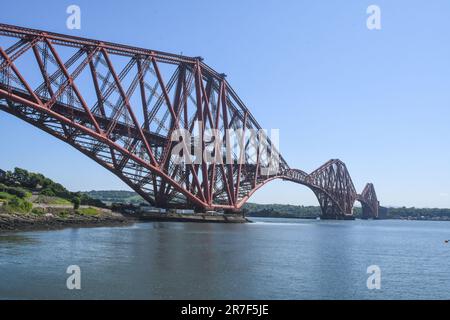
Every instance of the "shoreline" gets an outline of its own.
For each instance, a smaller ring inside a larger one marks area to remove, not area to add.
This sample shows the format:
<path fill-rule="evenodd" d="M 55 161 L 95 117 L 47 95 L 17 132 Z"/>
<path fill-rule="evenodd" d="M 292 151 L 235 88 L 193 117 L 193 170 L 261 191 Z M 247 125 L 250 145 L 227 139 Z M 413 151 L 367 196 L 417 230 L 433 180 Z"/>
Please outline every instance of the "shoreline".
<path fill-rule="evenodd" d="M 12 232 L 37 231 L 43 231 L 58 230 L 68 228 L 82 228 L 127 226 L 132 224 L 137 221 L 115 213 L 111 213 L 109 214 L 102 214 L 98 216 L 91 216 L 72 215 L 65 218 L 57 216 L 40 216 L 17 214 L 0 214 L 0 234 Z"/>
<path fill-rule="evenodd" d="M 148 213 L 140 214 L 135 216 L 108 211 L 104 210 L 101 215 L 95 216 L 71 215 L 68 217 L 63 217 L 51 215 L 40 216 L 21 214 L 10 214 L 0 213 L 0 235 L 12 232 L 49 231 L 71 228 L 121 227 L 128 226 L 141 222 L 181 222 L 204 223 L 225 223 L 229 224 L 254 223 L 250 218 L 271 218 L 276 219 L 282 217 L 265 217 L 253 216 L 245 217 L 234 215 L 218 215 L 196 214 L 170 214 Z M 428 220 L 406 219 L 383 219 L 387 220 L 416 221 L 448 221 L 446 220 Z M 312 218 L 292 217 L 298 219 L 312 220 Z"/>
<path fill-rule="evenodd" d="M 277 218 L 284 219 L 291 219 L 312 220 L 333 221 L 333 220 L 338 221 L 364 220 L 385 221 L 389 220 L 396 221 L 419 221 L 442 222 L 450 222 L 450 219 L 428 219 L 406 218 L 383 218 L 369 219 L 365 219 L 358 217 L 353 218 L 355 219 L 321 219 L 318 217 L 300 217 L 294 216 L 290 217 L 284 216 L 274 216 L 254 215 L 249 215 L 248 218 L 262 218 L 279 219 Z"/>
<path fill-rule="evenodd" d="M 135 215 L 136 216 L 113 212 L 103 209 L 101 214 L 94 216 L 90 216 L 75 214 L 71 214 L 65 217 L 54 214 L 37 215 L 29 214 L 18 214 L 0 213 L 0 234 L 12 232 L 39 231 L 44 231 L 59 230 L 69 228 L 84 228 L 107 227 L 116 227 L 129 226 L 138 222 L 182 222 L 205 223 L 251 223 L 252 221 L 241 216 L 227 215 L 187 214 L 168 214 L 150 213 Z"/>

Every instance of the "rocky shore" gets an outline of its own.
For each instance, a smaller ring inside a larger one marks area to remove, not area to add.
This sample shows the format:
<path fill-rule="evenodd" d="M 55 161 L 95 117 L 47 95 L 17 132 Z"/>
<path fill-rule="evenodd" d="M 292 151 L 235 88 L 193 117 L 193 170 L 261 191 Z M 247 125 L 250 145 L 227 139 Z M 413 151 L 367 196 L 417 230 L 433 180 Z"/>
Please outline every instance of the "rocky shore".
<path fill-rule="evenodd" d="M 93 197 L 84 192 L 71 192 L 62 185 L 39 173 L 34 173 L 17 167 L 10 171 L 4 171 L 0 169 L 0 232 L 7 232 L 37 230 L 49 230 L 65 228 L 98 227 L 120 226 L 129 225 L 139 221 L 154 221 L 189 222 L 242 223 L 249 222 L 243 216 L 235 214 L 221 214 L 212 211 L 205 213 L 186 214 L 183 210 L 183 214 L 170 211 L 150 210 L 145 206 L 132 204 L 132 199 L 109 202 L 109 206 L 99 198 Z M 110 191 L 106 193 L 114 196 L 117 191 Z"/>
<path fill-rule="evenodd" d="M 0 232 L 22 231 L 43 230 L 52 230 L 66 228 L 93 227 L 116 226 L 123 226 L 131 224 L 135 221 L 134 220 L 119 214 L 111 212 L 103 209 L 100 214 L 91 216 L 78 214 L 74 212 L 66 211 L 64 215 L 53 213 L 46 213 L 41 215 L 29 214 L 20 214 L 0 213 Z"/>
<path fill-rule="evenodd" d="M 0 232 L 28 231 L 39 230 L 53 230 L 65 228 L 97 227 L 120 226 L 124 226 L 132 224 L 136 222 L 183 222 L 206 223 L 243 223 L 252 222 L 244 217 L 235 215 L 182 214 L 168 214 L 152 213 L 136 215 L 123 215 L 107 209 L 95 209 L 98 213 L 94 215 L 89 215 L 81 214 L 75 210 L 66 208 L 63 210 L 58 207 L 46 207 L 44 212 L 40 214 L 5 213 L 0 211 Z"/>

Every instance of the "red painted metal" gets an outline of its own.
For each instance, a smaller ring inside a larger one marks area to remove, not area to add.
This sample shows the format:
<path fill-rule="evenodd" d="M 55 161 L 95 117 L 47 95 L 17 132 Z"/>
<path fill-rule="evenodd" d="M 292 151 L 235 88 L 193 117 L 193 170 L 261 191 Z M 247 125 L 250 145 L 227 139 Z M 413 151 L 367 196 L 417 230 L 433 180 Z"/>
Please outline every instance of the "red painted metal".
<path fill-rule="evenodd" d="M 238 211 L 253 193 L 268 182 L 277 179 L 291 180 L 311 188 L 317 196 L 325 218 L 339 218 L 351 216 L 354 200 L 362 201 L 364 215 L 374 217 L 378 215 L 378 201 L 372 184 L 368 184 L 361 195 L 357 194 L 345 165 L 341 160 L 331 160 L 310 174 L 289 167 L 281 156 L 278 172 L 261 174 L 265 161 L 260 154 L 261 149 L 268 149 L 269 154 L 278 152 L 267 137 L 258 136 L 259 145 L 253 151 L 244 141 L 244 135 L 262 128 L 222 75 L 213 70 L 198 57 L 189 57 L 129 46 L 0 24 L 0 109 L 21 119 L 69 144 L 115 174 L 152 205 L 168 208 L 193 208 L 197 210 L 217 210 Z M 231 160 L 226 163 L 206 162 L 182 165 L 174 163 L 171 152 L 174 146 L 171 136 L 177 129 L 184 129 L 193 134 L 199 131 L 202 153 L 212 143 L 222 143 L 228 151 L 231 143 L 227 129 L 241 129 L 241 144 L 246 147 L 219 156 Z M 205 141 L 205 132 L 212 129 L 219 130 L 220 141 Z M 256 154 L 255 164 L 241 161 Z"/>
<path fill-rule="evenodd" d="M 367 183 L 361 194 L 357 196 L 357 200 L 361 202 L 362 208 L 362 218 L 367 219 L 371 218 L 376 219 L 380 216 L 378 216 L 379 207 L 379 203 L 374 187 L 372 183 Z"/>

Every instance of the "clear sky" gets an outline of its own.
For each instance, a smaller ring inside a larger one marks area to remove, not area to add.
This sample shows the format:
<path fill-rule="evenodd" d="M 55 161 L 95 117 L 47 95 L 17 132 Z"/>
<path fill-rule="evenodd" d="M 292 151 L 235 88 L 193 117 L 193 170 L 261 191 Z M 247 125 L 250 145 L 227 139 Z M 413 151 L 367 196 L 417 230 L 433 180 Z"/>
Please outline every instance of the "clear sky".
<path fill-rule="evenodd" d="M 361 191 L 367 181 L 373 182 L 382 205 L 450 208 L 450 0 L 421 1 L 407 0 L 385 1 L 378 0 L 290 1 L 214 1 L 210 0 L 132 1 L 29 1 L 15 0 L 1 2 L 0 22 L 122 43 L 193 56 L 202 56 L 211 67 L 228 75 L 227 79 L 264 128 L 280 128 L 281 153 L 291 166 L 309 172 L 331 158 L 339 158 L 346 163 L 357 189 Z M 69 146 L 0 111 L 0 168 L 9 169 L 17 166 L 44 173 L 74 190 L 107 189 L 128 189 L 119 179 Z M 304 187 L 276 180 L 258 191 L 250 200 L 255 202 L 318 205 L 313 193 Z M 66 8 L 71 4 L 80 5 L 82 12 L 81 30 L 67 30 L 66 25 Z M 367 30 L 367 6 L 377 4 L 381 10 L 381 30 Z"/>

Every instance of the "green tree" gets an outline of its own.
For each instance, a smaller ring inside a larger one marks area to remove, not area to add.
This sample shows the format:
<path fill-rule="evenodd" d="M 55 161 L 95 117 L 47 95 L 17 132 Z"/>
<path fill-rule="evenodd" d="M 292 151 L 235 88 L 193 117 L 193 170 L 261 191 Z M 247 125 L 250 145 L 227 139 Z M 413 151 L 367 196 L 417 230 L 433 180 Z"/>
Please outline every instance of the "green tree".
<path fill-rule="evenodd" d="M 81 201 L 82 200 L 78 197 L 74 197 L 72 201 L 74 205 L 74 208 L 75 210 L 79 209 Z"/>

